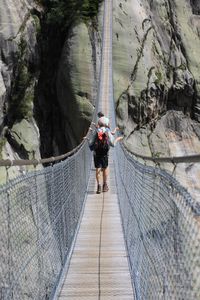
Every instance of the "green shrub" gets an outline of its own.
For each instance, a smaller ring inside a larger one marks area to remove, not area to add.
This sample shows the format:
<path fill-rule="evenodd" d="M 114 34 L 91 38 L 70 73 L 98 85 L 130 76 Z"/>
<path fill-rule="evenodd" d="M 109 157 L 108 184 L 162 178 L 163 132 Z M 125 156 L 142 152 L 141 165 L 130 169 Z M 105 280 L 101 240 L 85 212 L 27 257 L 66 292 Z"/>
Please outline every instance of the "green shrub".
<path fill-rule="evenodd" d="M 36 30 L 37 34 L 40 34 L 41 30 L 41 26 L 39 17 L 37 15 L 33 14 L 32 16 L 34 20 Z"/>
<path fill-rule="evenodd" d="M 155 74 L 157 78 L 155 81 L 156 84 L 160 84 L 161 83 L 163 78 L 162 74 L 158 69 L 155 73 Z"/>
<path fill-rule="evenodd" d="M 102 1 L 103 0 L 81 0 L 83 1 L 77 0 L 43 0 L 42 3 L 47 9 L 47 23 L 55 26 L 59 26 L 63 31 L 73 20 L 77 19 L 81 19 L 85 21 L 97 15 L 98 11 L 99 5 Z"/>
<path fill-rule="evenodd" d="M 5 145 L 7 140 L 5 139 L 7 138 L 2 137 L 4 138 L 0 137 L 0 159 L 2 159 L 2 151 Z"/>
<path fill-rule="evenodd" d="M 9 115 L 11 118 L 11 123 L 15 120 L 20 120 L 24 118 L 30 118 L 32 115 L 32 104 L 34 95 L 33 89 L 31 85 L 31 74 L 28 68 L 27 64 L 24 59 L 23 56 L 26 50 L 26 42 L 22 39 L 19 46 L 20 50 L 19 57 L 19 62 L 17 70 L 17 75 L 14 82 L 13 87 L 13 91 L 9 107 Z"/>

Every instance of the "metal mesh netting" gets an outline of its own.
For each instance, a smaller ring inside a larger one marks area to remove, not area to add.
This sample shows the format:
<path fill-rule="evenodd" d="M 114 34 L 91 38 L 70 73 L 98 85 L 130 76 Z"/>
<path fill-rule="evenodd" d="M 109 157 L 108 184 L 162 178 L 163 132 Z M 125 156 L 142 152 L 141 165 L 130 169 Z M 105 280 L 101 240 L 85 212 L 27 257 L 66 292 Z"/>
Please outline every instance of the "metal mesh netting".
<path fill-rule="evenodd" d="M 40 171 L 31 172 L 27 174 L 9 182 L 4 186 L 0 188 L 1 199 L 0 200 L 0 299 L 18 299 L 22 300 L 27 299 L 48 299 L 55 287 L 61 270 L 68 255 L 77 226 L 85 196 L 90 168 L 91 155 L 86 142 L 81 149 L 75 154 L 64 161 L 52 166 L 47 167 Z"/>
<path fill-rule="evenodd" d="M 176 299 L 193 300 L 200 299 L 200 212 L 198 207 L 184 188 L 180 186 L 176 180 L 165 172 L 157 168 L 146 167 L 133 159 L 120 145 L 117 149 L 117 182 L 120 206 L 125 237 L 130 260 L 131 273 L 137 299 L 147 300 L 148 299 Z"/>

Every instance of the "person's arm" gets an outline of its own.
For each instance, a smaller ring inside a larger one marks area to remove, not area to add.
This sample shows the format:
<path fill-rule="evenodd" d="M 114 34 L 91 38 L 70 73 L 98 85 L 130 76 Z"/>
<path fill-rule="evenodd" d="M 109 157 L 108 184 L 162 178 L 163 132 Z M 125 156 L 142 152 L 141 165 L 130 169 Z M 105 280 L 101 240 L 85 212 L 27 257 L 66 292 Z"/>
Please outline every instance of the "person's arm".
<path fill-rule="evenodd" d="M 115 146 L 117 142 L 123 139 L 123 136 L 120 136 L 116 138 L 114 142 L 114 146 Z"/>
<path fill-rule="evenodd" d="M 94 128 L 91 127 L 90 126 L 88 131 L 93 131 L 94 132 L 95 131 Z M 90 139 L 86 136 L 84 136 L 83 139 L 85 139 L 89 140 Z"/>
<path fill-rule="evenodd" d="M 114 147 L 118 141 L 122 140 L 123 138 L 123 136 L 119 136 L 115 139 L 113 135 L 112 135 L 110 131 L 108 133 L 109 136 L 110 146 Z"/>
<path fill-rule="evenodd" d="M 116 131 L 117 131 L 121 130 L 117 127 L 112 131 L 110 132 L 112 133 L 110 134 L 115 135 Z"/>
<path fill-rule="evenodd" d="M 111 133 L 109 129 L 108 133 L 109 141 L 110 146 L 114 147 L 114 137 Z"/>

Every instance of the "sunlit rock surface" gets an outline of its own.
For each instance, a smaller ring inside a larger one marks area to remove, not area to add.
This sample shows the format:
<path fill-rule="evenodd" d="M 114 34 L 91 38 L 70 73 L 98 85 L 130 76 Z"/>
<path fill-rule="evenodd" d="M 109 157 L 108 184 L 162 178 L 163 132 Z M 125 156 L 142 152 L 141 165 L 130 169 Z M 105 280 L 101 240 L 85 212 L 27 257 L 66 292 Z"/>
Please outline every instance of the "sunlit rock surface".
<path fill-rule="evenodd" d="M 63 127 L 65 134 L 66 140 L 71 148 L 76 146 L 81 140 L 83 133 L 86 134 L 92 118 L 97 92 L 97 80 L 99 68 L 100 56 L 100 40 L 98 32 L 90 25 L 88 28 L 83 22 L 73 27 L 63 48 L 59 69 L 57 81 L 57 93 L 63 121 Z"/>
<path fill-rule="evenodd" d="M 0 95 L 0 129 L 1 139 L 5 139 L 5 143 L 1 143 L 0 154 L 1 158 L 5 158 L 7 151 L 4 145 L 9 138 L 8 131 L 12 131 L 12 128 L 16 126 L 17 123 L 19 128 L 21 121 L 35 123 L 35 128 L 37 126 L 33 118 L 33 102 L 36 83 L 37 85 L 37 72 L 39 61 L 38 46 L 37 42 L 38 18 L 35 12 L 40 13 L 40 7 L 33 1 L 24 1 L 20 0 L 14 1 L 8 0 L 10 1 L 3 1 L 0 11 Z M 36 158 L 40 158 L 39 147 L 40 146 L 39 133 L 36 139 L 34 139 L 34 144 L 37 149 L 35 152 Z M 11 146 L 9 154 L 11 160 L 17 157 L 17 149 Z M 25 136 L 17 143 L 24 147 Z M 21 158 L 25 158 L 27 155 L 26 150 Z M 29 142 L 31 147 L 32 140 L 30 138 Z M 13 145 L 16 144 L 13 137 Z M 38 128 L 35 129 L 39 132 Z"/>
<path fill-rule="evenodd" d="M 155 156 L 178 155 L 198 153 L 200 132 L 198 123 L 200 116 L 199 112 L 200 98 L 199 52 L 200 46 L 200 6 L 199 1 L 191 0 L 177 1 L 163 0 L 157 1 L 139 0 L 113 0 L 113 67 L 114 91 L 118 123 L 124 131 L 125 137 L 125 142 L 131 151 Z M 11 158 L 19 157 L 23 158 L 30 157 L 29 151 L 18 149 L 28 149 L 23 137 L 20 142 L 18 137 L 12 134 L 16 125 L 24 124 L 24 120 L 31 124 L 35 124 L 33 130 L 38 126 L 36 157 L 40 157 L 39 148 L 43 156 L 56 155 L 66 150 L 75 147 L 81 140 L 89 125 L 94 107 L 94 101 L 97 91 L 100 56 L 101 33 L 98 23 L 102 22 L 102 17 L 94 22 L 75 22 L 66 36 L 56 70 L 49 72 L 50 80 L 55 82 L 53 94 L 48 84 L 48 69 L 40 75 L 41 61 L 38 35 L 41 31 L 41 24 L 40 17 L 44 9 L 34 1 L 26 1 L 18 0 L 14 2 L 10 0 L 3 3 L 0 12 L 0 40 L 1 44 L 0 67 L 0 127 L 2 139 L 0 150 L 2 158 L 8 152 L 4 146 L 9 142 L 11 151 L 9 151 Z M 192 172 L 195 166 L 190 166 L 188 173 Z M 24 132 L 22 127 L 18 132 Z"/>
<path fill-rule="evenodd" d="M 5 142 L 0 145 L 0 157 L 5 157 L 4 145 L 7 140 L 10 144 L 13 154 L 11 158 L 18 156 L 22 158 L 30 157 L 29 152 L 19 150 L 19 140 L 14 141 L 13 126 L 20 126 L 24 120 L 37 127 L 39 132 L 37 144 L 38 151 L 35 151 L 35 158 L 54 156 L 67 152 L 79 144 L 88 129 L 94 108 L 97 91 L 100 58 L 101 36 L 98 15 L 85 21 L 78 17 L 68 22 L 68 26 L 65 32 L 54 27 L 48 20 L 45 7 L 41 5 L 42 1 L 24 1 L 20 0 L 12 1 L 4 1 L 0 11 L 0 119 L 0 135 Z M 20 142 L 24 150 L 28 147 L 24 143 L 23 136 Z M 102 22 L 102 11 L 99 15 L 100 22 Z"/>
<path fill-rule="evenodd" d="M 192 1 L 186 0 L 182 1 L 156 0 L 151 1 L 143 0 L 138 1 L 134 0 L 114 0 L 113 37 L 114 92 L 116 104 L 118 123 L 125 133 L 125 143 L 131 151 L 145 155 L 166 156 L 191 155 L 200 151 L 200 127 L 198 122 L 200 118 L 199 108 L 200 102 L 200 58 L 199 54 L 200 44 L 200 18 L 199 1 Z M 198 189 L 198 178 L 194 184 L 195 176 L 199 174 L 198 164 L 188 166 L 188 164 L 178 166 L 174 172 L 179 180 L 186 185 L 185 181 L 189 181 L 188 185 L 191 192 Z M 173 166 L 165 165 L 168 170 L 172 170 Z"/>

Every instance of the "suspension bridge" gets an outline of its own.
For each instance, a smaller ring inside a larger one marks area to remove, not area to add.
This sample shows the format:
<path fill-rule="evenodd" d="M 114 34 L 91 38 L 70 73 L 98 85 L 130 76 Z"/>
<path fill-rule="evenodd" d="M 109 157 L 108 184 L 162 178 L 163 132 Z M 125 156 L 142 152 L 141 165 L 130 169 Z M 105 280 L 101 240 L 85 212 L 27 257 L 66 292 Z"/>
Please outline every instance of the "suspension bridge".
<path fill-rule="evenodd" d="M 21 164 L 31 164 L 36 165 L 40 163 L 60 161 L 40 170 L 36 169 L 7 182 L 0 187 L 0 300 L 47 299 L 103 299 L 129 300 L 134 299 L 185 299 L 192 300 L 200 299 L 200 209 L 189 193 L 171 176 L 161 169 L 144 165 L 120 143 L 109 154 L 109 191 L 96 196 L 95 172 L 92 162 L 92 157 L 86 139 L 72 152 L 55 158 L 31 161 L 1 161 L 1 166 L 15 166 Z M 100 109 L 110 118 L 111 126 L 115 128 L 115 116 L 113 98 L 112 71 L 112 0 L 106 0 L 104 4 L 103 39 L 98 101 L 94 115 Z M 142 158 L 157 161 L 199 161 L 199 155 L 186 158 Z"/>

